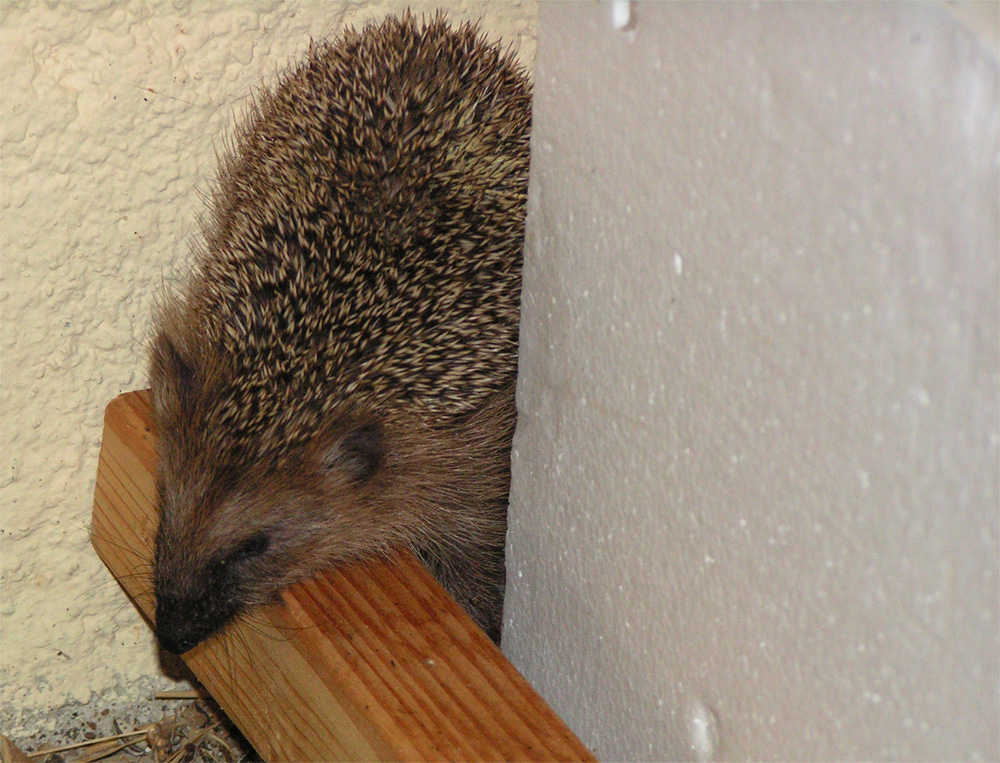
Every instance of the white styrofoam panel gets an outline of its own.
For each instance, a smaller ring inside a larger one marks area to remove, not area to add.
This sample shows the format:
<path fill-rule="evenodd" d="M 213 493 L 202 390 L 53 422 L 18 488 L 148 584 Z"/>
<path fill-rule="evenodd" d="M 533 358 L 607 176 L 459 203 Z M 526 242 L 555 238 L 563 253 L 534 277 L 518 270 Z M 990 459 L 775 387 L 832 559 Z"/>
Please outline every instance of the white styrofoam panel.
<path fill-rule="evenodd" d="M 599 756 L 608 760 L 725 759 L 996 759 L 998 752 L 998 247 L 998 67 L 996 57 L 940 7 L 917 4 L 633 4 L 626 23 L 606 4 L 543 4 L 540 12 L 513 484 L 504 651 Z"/>
<path fill-rule="evenodd" d="M 66 704 L 96 701 L 104 708 L 142 702 L 164 681 L 151 635 L 95 555 L 88 542 L 88 526 L 104 405 L 116 394 L 145 386 L 145 350 L 151 307 L 164 282 L 184 268 L 215 165 L 215 153 L 251 91 L 301 55 L 311 38 L 324 39 L 343 26 L 410 7 L 419 14 L 444 6 L 453 20 L 480 19 L 485 32 L 512 44 L 529 64 L 533 55 L 535 3 L 353 2 L 124 3 L 94 0 L 74 3 L 5 2 L 0 41 L 3 152 L 0 181 L 3 222 L 0 227 L 2 335 L 2 493 L 0 635 L 0 726 L 11 737 L 58 725 L 66 716 L 55 711 Z"/>

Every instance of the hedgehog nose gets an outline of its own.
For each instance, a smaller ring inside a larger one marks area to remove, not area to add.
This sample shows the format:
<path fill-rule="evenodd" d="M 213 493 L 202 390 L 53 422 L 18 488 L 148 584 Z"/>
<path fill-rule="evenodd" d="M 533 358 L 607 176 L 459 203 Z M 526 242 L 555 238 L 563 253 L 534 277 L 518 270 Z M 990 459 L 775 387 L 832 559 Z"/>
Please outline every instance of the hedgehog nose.
<path fill-rule="evenodd" d="M 158 633 L 158 638 L 160 645 L 164 650 L 177 655 L 181 655 L 197 645 L 198 640 L 193 637 L 161 632 Z"/>
<path fill-rule="evenodd" d="M 173 606 L 170 600 L 161 599 L 157 604 L 156 619 L 156 633 L 160 646 L 165 650 L 177 655 L 183 654 L 199 644 L 218 629 L 214 623 L 209 623 L 188 608 Z"/>
<path fill-rule="evenodd" d="M 165 650 L 174 654 L 180 655 L 190 650 L 206 638 L 210 634 L 203 629 L 196 629 L 183 622 L 178 622 L 171 618 L 166 618 L 161 621 L 158 617 L 156 633 L 160 646 Z"/>

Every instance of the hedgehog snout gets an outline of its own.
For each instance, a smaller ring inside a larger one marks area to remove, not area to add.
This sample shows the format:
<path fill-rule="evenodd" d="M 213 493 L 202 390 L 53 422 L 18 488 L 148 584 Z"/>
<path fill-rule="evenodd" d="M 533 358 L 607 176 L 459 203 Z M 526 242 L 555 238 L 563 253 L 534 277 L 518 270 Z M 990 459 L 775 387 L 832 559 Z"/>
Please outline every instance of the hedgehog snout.
<path fill-rule="evenodd" d="M 158 641 L 163 649 L 174 654 L 183 654 L 196 646 L 221 629 L 236 614 L 236 607 L 203 597 L 186 599 L 167 595 L 158 595 L 156 605 L 156 633 Z"/>
<path fill-rule="evenodd" d="M 181 655 L 224 628 L 243 608 L 240 591 L 243 587 L 238 569 L 249 554 L 259 553 L 261 541 L 255 535 L 227 557 L 213 561 L 200 571 L 189 568 L 179 571 L 171 564 L 158 564 L 155 587 L 156 601 L 156 632 L 160 645 L 167 651 Z"/>

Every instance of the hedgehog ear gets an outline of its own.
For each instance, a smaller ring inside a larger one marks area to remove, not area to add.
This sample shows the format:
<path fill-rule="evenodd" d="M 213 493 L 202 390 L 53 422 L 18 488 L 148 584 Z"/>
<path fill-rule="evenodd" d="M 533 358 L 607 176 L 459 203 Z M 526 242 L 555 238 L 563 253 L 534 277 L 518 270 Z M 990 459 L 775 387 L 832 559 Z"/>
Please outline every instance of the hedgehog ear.
<path fill-rule="evenodd" d="M 193 364 L 184 359 L 171 337 L 161 332 L 156 338 L 153 345 L 151 374 L 153 378 L 154 395 L 160 399 L 153 399 L 158 410 L 164 410 L 169 398 L 175 398 L 183 407 L 190 401 L 195 390 L 196 380 L 196 372 Z"/>
<path fill-rule="evenodd" d="M 374 474 L 382 463 L 384 458 L 384 434 L 381 426 L 376 423 L 365 423 L 351 427 L 324 456 L 323 463 L 324 468 L 342 470 L 358 482 L 366 481 Z"/>

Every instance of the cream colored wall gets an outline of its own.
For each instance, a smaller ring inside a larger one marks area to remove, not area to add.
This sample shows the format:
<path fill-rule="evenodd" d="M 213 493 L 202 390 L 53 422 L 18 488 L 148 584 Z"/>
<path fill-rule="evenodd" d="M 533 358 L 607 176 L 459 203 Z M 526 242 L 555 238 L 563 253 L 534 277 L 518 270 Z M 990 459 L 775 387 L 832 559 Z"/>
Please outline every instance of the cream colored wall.
<path fill-rule="evenodd" d="M 528 63 L 534 54 L 535 2 L 389 3 L 313 2 L 200 2 L 125 3 L 95 2 L 6 2 L 3 8 L 0 44 L 2 75 L 2 223 L 0 227 L 2 336 L 2 491 L 0 635 L 0 728 L 14 737 L 55 725 L 80 703 L 95 702 L 84 711 L 142 703 L 154 688 L 164 685 L 151 635 L 90 548 L 88 527 L 104 404 L 120 392 L 145 386 L 144 347 L 156 291 L 186 262 L 201 204 L 198 193 L 209 188 L 217 149 L 251 90 L 302 54 L 310 38 L 327 38 L 339 28 L 410 6 L 418 13 L 444 6 L 454 20 L 480 19 L 484 30 L 513 44 Z"/>

